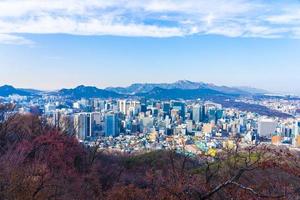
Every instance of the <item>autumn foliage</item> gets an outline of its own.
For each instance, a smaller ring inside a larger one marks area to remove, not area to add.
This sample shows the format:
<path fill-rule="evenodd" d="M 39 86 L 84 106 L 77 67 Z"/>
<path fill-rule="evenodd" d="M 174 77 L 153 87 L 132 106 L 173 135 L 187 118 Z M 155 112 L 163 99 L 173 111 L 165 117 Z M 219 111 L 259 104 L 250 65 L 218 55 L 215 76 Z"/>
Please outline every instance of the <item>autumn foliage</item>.
<path fill-rule="evenodd" d="M 0 125 L 0 199 L 8 200 L 61 199 L 80 199 L 137 200 L 146 199 L 169 200 L 210 199 L 300 199 L 300 171 L 299 156 L 297 152 L 262 145 L 244 148 L 238 146 L 233 149 L 225 149 L 218 157 L 213 159 L 205 156 L 191 157 L 170 151 L 158 151 L 135 155 L 114 154 L 98 150 L 97 145 L 93 148 L 84 147 L 72 136 L 64 134 L 54 128 L 47 126 L 39 117 L 31 115 L 15 115 Z"/>

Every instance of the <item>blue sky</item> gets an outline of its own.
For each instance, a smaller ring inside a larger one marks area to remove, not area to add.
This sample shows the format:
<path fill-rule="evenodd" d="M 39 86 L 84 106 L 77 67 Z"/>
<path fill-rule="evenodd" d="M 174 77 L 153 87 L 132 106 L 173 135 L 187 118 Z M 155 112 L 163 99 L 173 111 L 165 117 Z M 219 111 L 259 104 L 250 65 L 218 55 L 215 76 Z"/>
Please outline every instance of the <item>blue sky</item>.
<path fill-rule="evenodd" d="M 73 87 L 80 84 L 95 85 L 102 88 L 109 86 L 126 86 L 134 82 L 171 82 L 183 79 L 213 83 L 220 85 L 237 86 L 251 86 L 276 91 L 300 94 L 299 76 L 300 72 L 300 5 L 299 1 L 288 0 L 284 1 L 234 0 L 213 0 L 209 1 L 199 0 L 167 0 L 163 1 L 151 0 L 130 1 L 122 0 L 103 1 L 99 0 L 86 0 L 46 1 L 30 0 L 26 1 L 10 0 L 0 2 L 0 85 L 11 84 L 17 87 L 22 87 L 44 89 L 56 89 L 64 87 Z"/>

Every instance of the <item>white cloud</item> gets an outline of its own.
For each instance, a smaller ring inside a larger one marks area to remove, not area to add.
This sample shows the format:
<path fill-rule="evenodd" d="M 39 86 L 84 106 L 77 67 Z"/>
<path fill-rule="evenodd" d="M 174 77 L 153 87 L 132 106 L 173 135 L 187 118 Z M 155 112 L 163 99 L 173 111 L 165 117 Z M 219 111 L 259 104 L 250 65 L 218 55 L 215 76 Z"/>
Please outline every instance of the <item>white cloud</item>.
<path fill-rule="evenodd" d="M 287 11 L 288 12 L 282 14 L 269 16 L 267 19 L 270 22 L 275 24 L 290 25 L 296 25 L 296 24 L 300 25 L 300 8 L 296 9 L 291 9 Z"/>
<path fill-rule="evenodd" d="M 63 33 L 77 35 L 111 35 L 134 36 L 163 37 L 177 36 L 181 36 L 185 34 L 180 28 L 174 27 L 161 27 L 154 25 L 149 25 L 130 23 L 121 23 L 98 19 L 94 19 L 90 18 L 83 21 L 74 20 L 66 17 L 60 17 L 44 16 L 36 19 L 24 20 L 17 21 L 13 24 L 7 23 L 0 23 L 0 30 L 5 30 L 10 33 L 27 33 L 40 34 L 59 33 Z"/>
<path fill-rule="evenodd" d="M 4 44 L 8 44 L 23 45 L 32 45 L 33 43 L 33 42 L 29 40 L 19 36 L 7 34 L 0 34 L 0 43 Z"/>
<path fill-rule="evenodd" d="M 197 34 L 214 34 L 223 35 L 231 37 L 284 37 L 289 36 L 297 38 L 300 36 L 298 29 L 300 22 L 300 4 L 292 0 L 286 3 L 284 2 L 275 4 L 274 1 L 251 0 L 163 0 L 65 0 L 2 0 L 0 3 L 0 25 L 1 43 L 16 43 L 25 44 L 31 42 L 24 38 L 14 35 L 27 33 L 32 34 L 50 34 L 61 33 L 77 35 L 106 35 L 129 36 L 163 37 L 182 36 Z"/>

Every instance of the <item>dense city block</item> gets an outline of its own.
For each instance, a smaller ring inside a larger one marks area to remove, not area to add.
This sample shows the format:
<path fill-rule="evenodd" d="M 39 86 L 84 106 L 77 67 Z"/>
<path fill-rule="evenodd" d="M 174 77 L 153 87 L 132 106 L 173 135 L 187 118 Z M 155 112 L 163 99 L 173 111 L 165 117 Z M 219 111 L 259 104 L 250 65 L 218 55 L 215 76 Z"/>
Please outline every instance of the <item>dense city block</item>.
<path fill-rule="evenodd" d="M 229 145 L 233 146 L 236 138 L 240 139 L 242 145 L 251 145 L 260 143 L 273 144 L 295 149 L 300 146 L 300 139 L 299 132 L 300 122 L 297 117 L 299 113 L 300 100 L 278 98 L 272 97 L 260 99 L 254 98 L 244 98 L 238 99 L 234 102 L 263 106 L 273 111 L 283 113 L 282 117 L 272 117 L 241 109 L 226 106 L 210 101 L 198 99 L 192 100 L 160 100 L 141 98 L 82 98 L 77 100 L 60 96 L 47 94 L 36 97 L 28 96 L 12 95 L 2 98 L 1 103 L 14 105 L 11 110 L 2 114 L 1 121 L 5 120 L 17 113 L 26 114 L 30 113 L 38 116 L 44 120 L 50 125 L 68 134 L 73 135 L 82 143 L 87 146 L 93 146 L 98 145 L 100 149 L 130 153 L 146 152 L 154 150 L 175 150 L 193 155 L 203 154 L 214 156 L 223 148 Z"/>

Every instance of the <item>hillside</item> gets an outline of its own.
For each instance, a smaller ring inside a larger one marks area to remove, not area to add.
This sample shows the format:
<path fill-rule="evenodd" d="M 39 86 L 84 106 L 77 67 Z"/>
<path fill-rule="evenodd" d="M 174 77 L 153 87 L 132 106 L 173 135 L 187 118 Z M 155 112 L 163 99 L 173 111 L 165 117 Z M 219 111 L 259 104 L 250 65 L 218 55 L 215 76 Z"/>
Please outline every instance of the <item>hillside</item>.
<path fill-rule="evenodd" d="M 35 95 L 34 94 L 34 93 L 21 89 L 17 89 L 12 86 L 8 85 L 5 85 L 0 87 L 0 96 L 5 97 L 7 97 L 11 95 L 29 96 Z"/>
<path fill-rule="evenodd" d="M 240 148 L 237 151 L 233 149 L 225 149 L 213 158 L 202 155 L 188 155 L 174 151 L 160 151 L 146 152 L 136 155 L 119 153 L 101 150 L 96 147 L 86 147 L 78 143 L 75 137 L 61 133 L 56 128 L 46 127 L 38 117 L 29 115 L 22 116 L 18 115 L 5 122 L 0 124 L 0 136 L 1 140 L 0 147 L 0 199 L 34 199 L 38 200 L 49 199 L 83 199 L 126 200 L 130 199 L 157 200 L 163 199 L 168 200 L 217 200 L 230 199 L 237 200 L 260 199 L 299 199 L 300 167 L 300 157 L 299 153 L 284 148 L 262 145 Z"/>
<path fill-rule="evenodd" d="M 75 99 L 86 98 L 113 98 L 120 97 L 121 95 L 117 93 L 110 91 L 99 89 L 95 87 L 89 86 L 85 86 L 81 85 L 73 89 L 63 89 L 59 91 L 58 90 L 58 95 L 63 96 L 70 97 Z"/>

